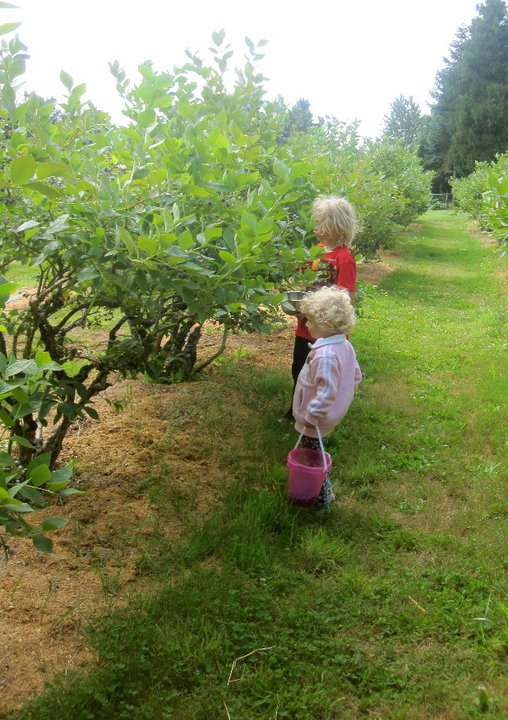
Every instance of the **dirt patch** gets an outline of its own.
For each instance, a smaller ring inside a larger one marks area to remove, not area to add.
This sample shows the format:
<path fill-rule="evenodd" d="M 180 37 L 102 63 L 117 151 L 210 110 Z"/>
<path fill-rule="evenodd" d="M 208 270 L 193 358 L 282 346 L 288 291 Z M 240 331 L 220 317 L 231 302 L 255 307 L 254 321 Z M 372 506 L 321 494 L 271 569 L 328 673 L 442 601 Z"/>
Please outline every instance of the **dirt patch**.
<path fill-rule="evenodd" d="M 151 432 L 144 432 L 143 424 L 135 431 L 131 429 L 132 420 L 129 415 L 117 415 L 103 397 L 97 404 L 102 417 L 101 423 L 78 425 L 67 440 L 63 461 L 76 456 L 86 471 L 76 478 L 75 486 L 87 492 L 72 498 L 63 508 L 51 507 L 38 513 L 39 518 L 63 514 L 69 521 L 65 528 L 53 536 L 54 550 L 51 555 L 35 552 L 28 540 L 9 539 L 11 558 L 0 557 L 0 604 L 5 610 L 0 621 L 0 632 L 4 640 L 0 649 L 0 685 L 3 697 L 2 711 L 7 712 L 17 707 L 42 689 L 45 681 L 56 672 L 66 672 L 91 663 L 93 655 L 85 642 L 82 628 L 95 613 L 113 602 L 123 602 L 129 584 L 135 583 L 139 546 L 144 533 L 149 532 L 150 510 L 146 497 L 133 489 L 149 465 Z M 161 423 L 153 423 L 153 432 L 163 432 Z M 148 411 L 148 399 L 144 397 L 144 410 Z M 140 434 L 134 442 L 133 432 Z"/>
<path fill-rule="evenodd" d="M 31 287 L 25 287 L 23 288 L 18 288 L 12 298 L 7 301 L 6 306 L 6 311 L 19 310 L 23 310 L 27 308 L 30 298 L 36 294 L 35 288 Z"/>
<path fill-rule="evenodd" d="M 386 276 L 393 272 L 393 267 L 386 262 L 379 260 L 377 261 L 364 261 L 358 265 L 358 279 L 373 285 L 377 285 L 381 283 Z"/>

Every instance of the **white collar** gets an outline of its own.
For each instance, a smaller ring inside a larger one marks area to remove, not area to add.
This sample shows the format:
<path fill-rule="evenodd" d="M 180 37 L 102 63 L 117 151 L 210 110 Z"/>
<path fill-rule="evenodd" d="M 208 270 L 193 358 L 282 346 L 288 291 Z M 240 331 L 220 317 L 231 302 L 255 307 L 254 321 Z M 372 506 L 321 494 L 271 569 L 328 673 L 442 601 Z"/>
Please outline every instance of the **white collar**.
<path fill-rule="evenodd" d="M 316 349 L 323 346 L 328 345 L 341 343 L 346 341 L 346 338 L 344 334 L 337 334 L 324 338 L 320 338 L 313 343 L 309 343 L 310 349 Z"/>

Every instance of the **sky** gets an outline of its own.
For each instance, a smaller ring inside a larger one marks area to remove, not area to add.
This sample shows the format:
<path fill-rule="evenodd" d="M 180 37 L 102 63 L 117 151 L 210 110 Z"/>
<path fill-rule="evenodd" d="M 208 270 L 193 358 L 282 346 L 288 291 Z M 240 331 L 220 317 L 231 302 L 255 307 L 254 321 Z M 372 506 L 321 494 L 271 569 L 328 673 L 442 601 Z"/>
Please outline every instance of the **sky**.
<path fill-rule="evenodd" d="M 32 58 L 28 61 L 25 87 L 43 96 L 63 99 L 66 91 L 60 80 L 61 69 L 70 74 L 76 83 L 87 83 L 86 98 L 120 122 L 121 106 L 107 62 L 117 60 L 134 82 L 139 79 L 137 68 L 142 61 L 151 60 L 156 70 L 164 71 L 186 62 L 185 49 L 197 51 L 205 61 L 213 32 L 223 29 L 236 54 L 231 64 L 242 67 L 246 35 L 254 41 L 267 40 L 258 69 L 268 78 L 266 85 L 268 99 L 281 94 L 289 106 L 301 98 L 308 99 L 314 117 L 331 115 L 345 122 L 360 121 L 360 133 L 365 137 L 379 137 L 391 104 L 399 95 L 411 96 L 427 114 L 437 72 L 442 68 L 460 26 L 469 25 L 476 13 L 477 0 L 316 0 L 304 3 L 300 0 L 56 0 L 10 0 L 18 9 L 0 10 L 0 23 L 22 21 L 18 34 Z"/>

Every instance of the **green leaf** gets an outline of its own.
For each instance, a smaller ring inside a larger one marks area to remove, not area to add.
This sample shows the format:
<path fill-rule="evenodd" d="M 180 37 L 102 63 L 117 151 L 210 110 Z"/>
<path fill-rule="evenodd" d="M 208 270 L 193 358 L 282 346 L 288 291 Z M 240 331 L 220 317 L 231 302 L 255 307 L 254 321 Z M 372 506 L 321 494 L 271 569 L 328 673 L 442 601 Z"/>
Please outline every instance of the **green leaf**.
<path fill-rule="evenodd" d="M 25 480 L 24 482 L 18 483 L 7 488 L 8 494 L 13 498 L 27 485 L 29 481 Z M 4 484 L 3 487 L 5 487 Z"/>
<path fill-rule="evenodd" d="M 45 532 L 54 531 L 60 529 L 66 525 L 67 525 L 68 521 L 67 519 L 56 517 L 51 517 L 53 518 L 48 518 L 42 522 L 42 528 Z"/>
<path fill-rule="evenodd" d="M 214 128 L 209 134 L 208 138 L 211 143 L 215 147 L 219 149 L 229 149 L 230 145 L 230 142 L 228 138 L 222 134 L 218 128 Z"/>
<path fill-rule="evenodd" d="M 0 488 L 0 506 L 5 509 L 10 510 L 14 512 L 31 512 L 33 509 L 27 504 L 15 498 L 11 497 L 8 491 L 1 487 Z"/>
<path fill-rule="evenodd" d="M 138 121 L 142 128 L 146 128 L 150 126 L 156 119 L 156 115 L 154 111 L 150 107 L 138 113 Z"/>
<path fill-rule="evenodd" d="M 162 109 L 170 108 L 173 102 L 173 98 L 169 95 L 161 95 L 154 99 L 153 104 L 155 108 Z"/>
<path fill-rule="evenodd" d="M 48 227 L 46 232 L 49 234 L 53 234 L 59 232 L 63 230 L 67 227 L 67 222 L 69 218 L 69 214 L 66 213 L 61 215 L 52 222 Z"/>
<path fill-rule="evenodd" d="M 166 169 L 161 167 L 151 172 L 147 177 L 147 181 L 152 185 L 157 185 L 163 183 L 167 181 L 167 173 Z"/>
<path fill-rule="evenodd" d="M 24 388 L 20 385 L 12 389 L 11 394 L 15 399 L 18 404 L 21 405 L 29 402 L 30 398 L 28 394 Z"/>
<path fill-rule="evenodd" d="M 189 229 L 186 229 L 178 238 L 178 244 L 181 249 L 185 251 L 190 249 L 194 243 L 194 239 Z"/>
<path fill-rule="evenodd" d="M 76 494 L 82 494 L 82 491 L 79 490 L 75 488 L 67 488 L 59 492 L 59 497 L 66 498 Z"/>
<path fill-rule="evenodd" d="M 21 436 L 16 435 L 12 435 L 10 439 L 14 441 L 19 445 L 27 448 L 34 449 L 34 446 L 25 438 Z"/>
<path fill-rule="evenodd" d="M 130 255 L 134 255 L 136 252 L 136 247 L 133 239 L 131 235 L 125 228 L 121 227 L 116 227 L 115 233 L 115 237 L 117 241 L 121 241 L 127 249 Z"/>
<path fill-rule="evenodd" d="M 17 374 L 33 375 L 39 370 L 35 361 L 31 359 L 26 360 L 17 360 L 9 364 L 6 369 L 5 374 L 5 378 L 11 377 Z"/>
<path fill-rule="evenodd" d="M 46 183 L 39 182 L 26 183 L 26 188 L 33 190 L 51 199 L 58 199 L 62 196 L 62 192 L 57 188 L 53 186 Z"/>
<path fill-rule="evenodd" d="M 86 91 L 87 87 L 85 83 L 82 83 L 72 88 L 72 97 L 75 98 L 80 98 Z"/>
<path fill-rule="evenodd" d="M 17 289 L 17 284 L 15 283 L 3 283 L 1 284 L 0 285 L 0 300 L 3 299 L 7 299 L 13 291 Z"/>
<path fill-rule="evenodd" d="M 258 236 L 263 235 L 267 233 L 273 233 L 275 228 L 275 221 L 271 218 L 262 218 L 257 224 L 256 233 Z"/>
<path fill-rule="evenodd" d="M 100 418 L 99 413 L 93 408 L 89 406 L 85 406 L 83 409 L 91 418 L 95 420 L 99 420 Z"/>
<path fill-rule="evenodd" d="M 291 166 L 289 178 L 290 177 L 291 181 L 301 177 L 307 178 L 312 168 L 312 164 L 305 162 L 297 162 Z"/>
<path fill-rule="evenodd" d="M 185 259 L 189 258 L 188 257 L 187 253 L 177 246 L 173 245 L 170 245 L 170 246 L 166 248 L 166 253 L 177 258 Z"/>
<path fill-rule="evenodd" d="M 89 281 L 100 277 L 100 272 L 93 267 L 88 267 L 78 273 L 77 278 L 78 283 L 88 282 Z"/>
<path fill-rule="evenodd" d="M 34 468 L 28 473 L 27 473 L 32 484 L 38 487 L 42 485 L 51 481 L 52 474 L 47 464 L 43 464 Z"/>
<path fill-rule="evenodd" d="M 7 490 L 2 486 L 1 488 L 0 486 L 0 502 L 10 502 L 11 498 L 11 496 Z"/>
<path fill-rule="evenodd" d="M 73 473 L 73 469 L 71 465 L 67 465 L 52 472 L 52 482 L 58 482 L 69 481 Z"/>
<path fill-rule="evenodd" d="M 60 74 L 60 80 L 69 91 L 71 90 L 74 83 L 73 79 L 68 73 L 63 70 L 62 70 Z"/>
<path fill-rule="evenodd" d="M 219 253 L 220 258 L 226 262 L 230 267 L 234 266 L 236 263 L 236 259 L 234 255 L 228 251 L 222 250 Z"/>
<path fill-rule="evenodd" d="M 0 26 L 0 35 L 8 34 L 8 33 L 12 32 L 18 28 L 21 24 L 21 22 L 14 22 L 10 23 L 7 23 Z M 9 7 L 13 8 L 17 6 L 11 5 L 6 3 L 4 7 Z"/>
<path fill-rule="evenodd" d="M 10 428 L 15 423 L 14 419 L 4 408 L 0 408 L 0 421 L 5 427 Z"/>
<path fill-rule="evenodd" d="M 45 500 L 43 495 L 35 488 L 29 486 L 25 486 L 20 490 L 20 495 L 32 503 L 40 507 L 45 507 Z"/>
<path fill-rule="evenodd" d="M 45 486 L 47 490 L 51 491 L 56 493 L 64 488 L 68 485 L 68 481 L 60 481 L 58 482 L 54 481 L 48 481 Z"/>
<path fill-rule="evenodd" d="M 282 180 L 284 181 L 288 179 L 290 175 L 290 169 L 288 165 L 282 161 L 275 157 L 273 166 L 275 174 Z"/>
<path fill-rule="evenodd" d="M 147 254 L 151 256 L 156 254 L 159 248 L 159 244 L 157 240 L 154 239 L 147 236 L 141 236 L 138 240 L 138 249 Z"/>
<path fill-rule="evenodd" d="M 28 504 L 14 499 L 9 503 L 1 503 L 2 508 L 9 511 L 19 513 L 24 513 L 33 512 L 33 508 Z"/>
<path fill-rule="evenodd" d="M 20 379 L 21 380 L 11 380 L 8 382 L 3 381 L 5 380 L 0 380 L 0 396 L 7 397 L 12 394 L 14 388 L 22 387 L 25 381 Z"/>
<path fill-rule="evenodd" d="M 35 548 L 40 551 L 47 553 L 51 553 L 53 548 L 53 544 L 51 540 L 43 535 L 38 534 L 32 536 L 32 542 Z"/>
<path fill-rule="evenodd" d="M 159 236 L 159 243 L 160 241 L 162 247 L 165 249 L 169 246 L 173 245 L 176 241 L 177 237 L 175 233 L 161 233 Z"/>
<path fill-rule="evenodd" d="M 255 235 L 257 228 L 257 219 L 255 215 L 243 210 L 241 218 L 241 227 L 242 231 L 249 235 Z"/>
<path fill-rule="evenodd" d="M 19 184 L 23 185 L 29 182 L 32 178 L 35 172 L 37 164 L 34 158 L 30 155 L 24 155 L 14 159 L 10 165 L 10 173 L 11 179 L 14 184 Z"/>
<path fill-rule="evenodd" d="M 49 465 L 51 458 L 51 453 L 47 452 L 36 456 L 30 462 L 27 468 L 27 472 L 29 472 L 33 469 L 41 465 Z"/>
<path fill-rule="evenodd" d="M 220 47 L 223 41 L 225 36 L 225 32 L 223 28 L 220 31 L 212 33 L 212 37 L 213 41 L 216 46 Z"/>
<path fill-rule="evenodd" d="M 218 227 L 212 227 L 204 229 L 204 233 L 205 239 L 208 241 L 218 238 L 222 237 L 222 228 Z"/>
<path fill-rule="evenodd" d="M 35 356 L 35 361 L 37 365 L 37 367 L 41 368 L 43 366 L 52 362 L 52 359 L 49 353 L 50 352 L 42 351 L 38 351 Z"/>
<path fill-rule="evenodd" d="M 0 465 L 3 466 L 13 467 L 15 466 L 15 462 L 13 458 L 7 452 L 3 451 L 4 452 L 0 452 Z"/>
<path fill-rule="evenodd" d="M 17 420 L 31 414 L 38 413 L 40 409 L 41 405 L 41 399 L 31 399 L 31 400 L 15 407 L 14 410 L 13 417 Z"/>
<path fill-rule="evenodd" d="M 189 187 L 187 191 L 189 195 L 195 197 L 199 197 L 203 198 L 211 195 L 211 191 L 201 186 L 195 185 Z"/>
<path fill-rule="evenodd" d="M 52 360 L 50 354 L 45 351 L 38 351 L 35 355 L 35 361 L 39 369 L 47 371 L 58 371 L 63 370 L 62 366 Z"/>
<path fill-rule="evenodd" d="M 30 220 L 25 222 L 16 229 L 16 232 L 23 232 L 25 231 L 39 226 L 39 222 L 37 222 L 33 220 Z"/>
<path fill-rule="evenodd" d="M 60 177 L 69 175 L 69 170 L 68 166 L 62 163 L 51 162 L 47 161 L 49 162 L 44 162 L 38 165 L 37 170 L 37 177 L 39 180 L 43 180 L 49 177 Z"/>

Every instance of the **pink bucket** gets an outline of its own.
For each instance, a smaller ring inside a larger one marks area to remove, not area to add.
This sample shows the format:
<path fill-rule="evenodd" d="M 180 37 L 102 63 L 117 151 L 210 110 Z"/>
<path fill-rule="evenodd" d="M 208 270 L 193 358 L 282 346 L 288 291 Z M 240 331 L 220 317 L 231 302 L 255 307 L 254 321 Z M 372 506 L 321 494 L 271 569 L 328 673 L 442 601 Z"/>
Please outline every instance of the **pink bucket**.
<path fill-rule="evenodd" d="M 292 503 L 303 506 L 308 506 L 314 504 L 318 497 L 323 483 L 332 466 L 332 461 L 329 453 L 325 452 L 320 435 L 318 430 L 321 448 L 318 450 L 298 447 L 301 435 L 295 448 L 289 452 L 287 459 L 288 473 L 288 498 Z"/>

